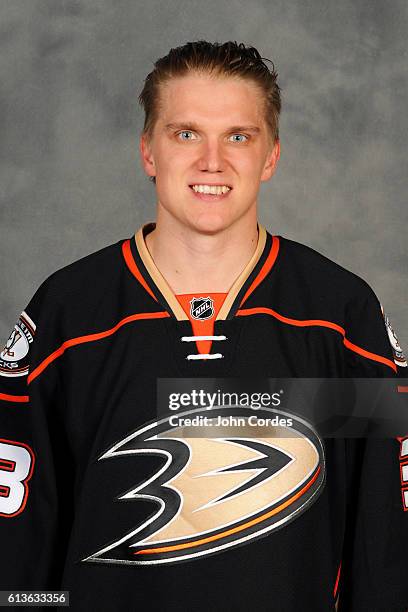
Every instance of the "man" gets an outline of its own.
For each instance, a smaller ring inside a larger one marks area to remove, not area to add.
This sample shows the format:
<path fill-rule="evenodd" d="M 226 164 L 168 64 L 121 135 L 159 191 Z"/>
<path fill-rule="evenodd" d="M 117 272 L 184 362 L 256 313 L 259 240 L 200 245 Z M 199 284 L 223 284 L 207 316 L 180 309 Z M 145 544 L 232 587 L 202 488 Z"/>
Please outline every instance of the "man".
<path fill-rule="evenodd" d="M 144 170 L 155 182 L 157 194 L 156 222 L 146 224 L 134 234 L 54 273 L 44 282 L 23 312 L 1 355 L 2 391 L 0 458 L 0 502 L 2 554 L 1 589 L 68 589 L 73 610 L 274 610 L 405 610 L 408 604 L 406 580 L 407 521 L 406 438 L 381 440 L 322 439 L 308 422 L 294 418 L 292 438 L 275 434 L 229 435 L 214 422 L 226 414 L 218 404 L 212 412 L 197 408 L 164 414 L 156 411 L 164 379 L 186 379 L 192 396 L 200 379 L 393 377 L 405 371 L 406 361 L 395 340 L 393 349 L 378 299 L 364 281 L 305 246 L 267 232 L 257 221 L 257 199 L 260 183 L 273 177 L 279 158 L 280 93 L 274 70 L 270 71 L 255 48 L 230 42 L 220 45 L 201 41 L 170 50 L 147 78 L 140 99 L 147 115 L 139 147 Z M 207 417 L 215 435 L 193 435 L 191 420 Z M 276 416 L 271 407 L 258 414 Z M 191 419 L 181 427 L 180 415 Z"/>

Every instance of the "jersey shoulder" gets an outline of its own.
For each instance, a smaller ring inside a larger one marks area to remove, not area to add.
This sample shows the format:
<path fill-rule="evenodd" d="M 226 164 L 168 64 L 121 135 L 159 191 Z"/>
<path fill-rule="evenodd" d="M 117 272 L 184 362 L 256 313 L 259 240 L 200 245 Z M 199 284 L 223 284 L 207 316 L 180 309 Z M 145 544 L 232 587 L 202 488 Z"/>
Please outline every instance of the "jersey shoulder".
<path fill-rule="evenodd" d="M 55 271 L 40 284 L 20 316 L 17 326 L 27 326 L 27 320 L 36 340 L 34 346 L 40 347 L 42 352 L 54 350 L 56 346 L 70 338 L 91 332 L 95 329 L 110 327 L 117 316 L 117 305 L 120 299 L 120 282 L 125 268 L 121 248 L 124 238 L 117 242 L 102 248 L 71 263 Z"/>
<path fill-rule="evenodd" d="M 280 243 L 276 279 L 271 275 L 270 299 L 278 312 L 294 319 L 320 322 L 335 324 L 344 337 L 343 342 L 345 346 L 359 353 L 359 359 L 366 357 L 367 363 L 373 355 L 385 357 L 389 366 L 393 359 L 397 366 L 406 366 L 406 361 L 394 331 L 392 329 L 376 294 L 366 280 L 337 263 L 311 247 L 284 237 L 279 237 Z"/>
<path fill-rule="evenodd" d="M 9 393 L 17 393 L 9 389 L 15 388 L 17 383 L 22 383 L 29 372 L 57 350 L 61 350 L 65 342 L 84 335 L 111 328 L 121 313 L 121 296 L 120 285 L 125 267 L 121 246 L 126 239 L 122 239 L 73 262 L 55 271 L 40 284 L 32 297 L 21 313 L 0 355 L 0 375 L 4 377 Z"/>
<path fill-rule="evenodd" d="M 285 273 L 290 275 L 304 287 L 308 284 L 312 290 L 329 299 L 339 300 L 343 303 L 361 299 L 377 299 L 373 289 L 365 279 L 334 261 L 313 248 L 299 242 L 280 236 L 281 263 Z"/>
<path fill-rule="evenodd" d="M 64 301 L 72 296 L 76 296 L 80 294 L 83 300 L 87 294 L 91 293 L 97 294 L 103 292 L 108 285 L 114 283 L 116 278 L 119 276 L 123 265 L 123 259 L 121 249 L 124 238 L 114 243 L 106 246 L 56 270 L 43 281 L 42 286 L 47 289 L 50 297 L 54 296 L 59 301 Z"/>

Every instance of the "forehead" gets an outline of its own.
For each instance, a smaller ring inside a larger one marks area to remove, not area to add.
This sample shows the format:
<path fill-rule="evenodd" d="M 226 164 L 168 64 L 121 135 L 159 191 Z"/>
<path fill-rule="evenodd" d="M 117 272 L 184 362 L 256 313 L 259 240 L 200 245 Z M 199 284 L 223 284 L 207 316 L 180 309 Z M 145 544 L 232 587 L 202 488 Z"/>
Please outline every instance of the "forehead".
<path fill-rule="evenodd" d="M 259 86 L 251 80 L 241 78 L 218 76 L 206 74 L 193 73 L 187 76 L 172 78 L 160 86 L 158 113 L 158 123 L 189 121 L 204 125 L 208 123 L 213 126 L 222 125 L 226 122 L 230 124 L 243 125 L 255 123 L 261 127 L 264 122 L 264 114 L 265 102 L 263 94 Z"/>

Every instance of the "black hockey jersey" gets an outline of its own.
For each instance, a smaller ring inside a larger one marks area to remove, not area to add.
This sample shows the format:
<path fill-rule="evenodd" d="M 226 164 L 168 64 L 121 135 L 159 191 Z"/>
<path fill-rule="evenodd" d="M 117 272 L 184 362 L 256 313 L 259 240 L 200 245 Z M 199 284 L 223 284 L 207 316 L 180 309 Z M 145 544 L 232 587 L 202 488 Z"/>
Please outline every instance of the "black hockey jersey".
<path fill-rule="evenodd" d="M 361 279 L 308 247 L 258 228 L 258 243 L 254 256 L 215 309 L 211 294 L 193 296 L 188 314 L 154 264 L 143 238 L 155 225 L 147 224 L 135 234 L 57 271 L 44 281 L 19 318 L 0 356 L 0 491 L 1 589 L 68 589 L 71 609 L 107 611 L 154 610 L 314 612 L 335 610 L 404 612 L 408 609 L 408 436 L 389 439 L 322 439 L 305 427 L 295 439 L 275 444 L 270 439 L 184 438 L 157 414 L 157 383 L 163 379 L 291 377 L 396 377 L 406 372 L 406 361 L 388 320 L 371 288 Z M 401 377 L 398 387 L 403 399 L 408 388 Z"/>

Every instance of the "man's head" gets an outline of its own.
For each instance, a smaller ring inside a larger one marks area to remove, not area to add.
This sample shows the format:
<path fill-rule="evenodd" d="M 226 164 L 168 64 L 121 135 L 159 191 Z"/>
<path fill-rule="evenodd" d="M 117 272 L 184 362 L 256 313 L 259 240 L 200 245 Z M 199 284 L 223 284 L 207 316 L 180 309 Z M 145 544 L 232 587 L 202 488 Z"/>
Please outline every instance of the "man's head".
<path fill-rule="evenodd" d="M 255 48 L 232 42 L 222 44 L 197 41 L 171 50 L 168 55 L 158 60 L 153 71 L 146 78 L 144 87 L 139 99 L 145 110 L 145 121 L 140 143 L 140 150 L 145 171 L 156 184 L 159 209 L 183 223 L 202 231 L 211 233 L 224 229 L 245 214 L 256 215 L 256 200 L 261 181 L 269 180 L 274 172 L 279 156 L 279 142 L 278 121 L 281 107 L 280 92 L 274 67 L 270 70 Z M 200 185 L 216 185 L 230 186 L 228 194 L 210 196 L 197 193 Z"/>

